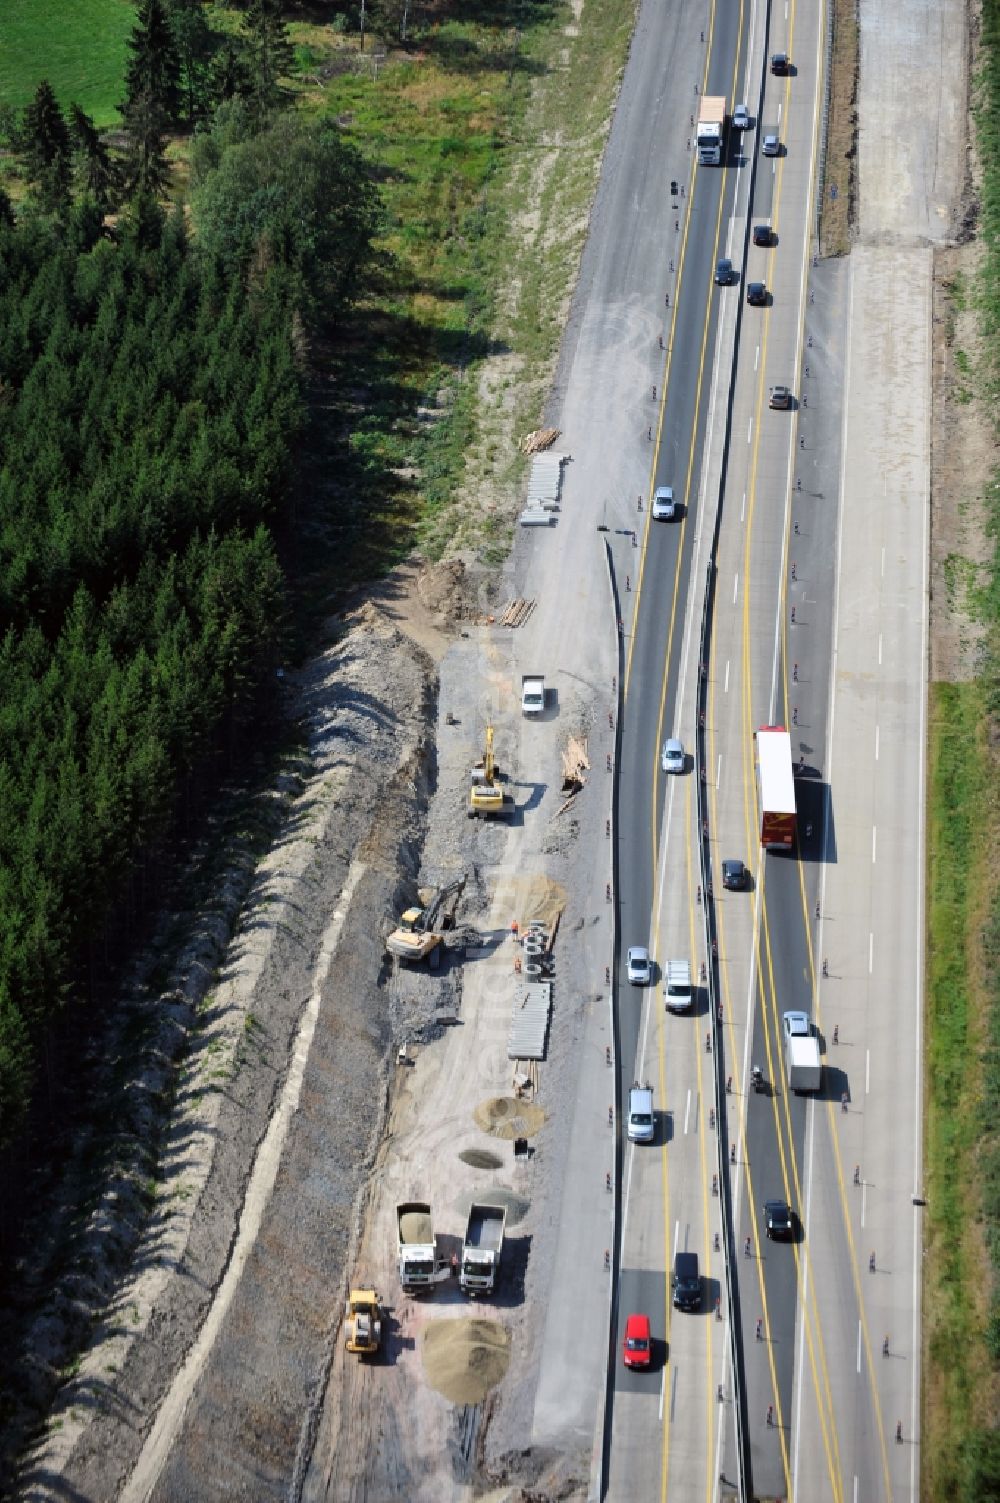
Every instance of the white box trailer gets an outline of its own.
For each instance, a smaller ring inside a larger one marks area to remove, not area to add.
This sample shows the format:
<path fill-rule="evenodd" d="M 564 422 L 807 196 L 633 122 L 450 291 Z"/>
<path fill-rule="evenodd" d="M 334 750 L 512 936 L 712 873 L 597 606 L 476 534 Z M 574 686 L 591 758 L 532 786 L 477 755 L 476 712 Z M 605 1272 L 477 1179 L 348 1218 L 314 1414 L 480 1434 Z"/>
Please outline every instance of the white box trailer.
<path fill-rule="evenodd" d="M 811 1033 L 807 1035 L 791 1035 L 786 1038 L 786 1061 L 789 1087 L 794 1092 L 811 1092 L 820 1090 L 822 1079 L 822 1064 L 817 1037 Z"/>
<path fill-rule="evenodd" d="M 791 850 L 794 844 L 796 828 L 796 804 L 790 733 L 782 726 L 763 726 L 756 732 L 759 790 L 761 809 L 761 845 L 768 850 Z"/>

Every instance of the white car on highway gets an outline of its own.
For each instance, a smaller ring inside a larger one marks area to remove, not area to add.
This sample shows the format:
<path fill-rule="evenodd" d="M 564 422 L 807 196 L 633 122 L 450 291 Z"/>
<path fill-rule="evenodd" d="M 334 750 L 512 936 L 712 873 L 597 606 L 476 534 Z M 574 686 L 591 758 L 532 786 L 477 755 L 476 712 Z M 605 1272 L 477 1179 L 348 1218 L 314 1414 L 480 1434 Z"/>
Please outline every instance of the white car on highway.
<path fill-rule="evenodd" d="M 790 1011 L 783 1014 L 783 1024 L 786 1037 L 808 1036 L 811 1032 L 810 1018 L 806 1013 L 799 1011 Z"/>
<path fill-rule="evenodd" d="M 654 492 L 652 508 L 652 515 L 654 520 L 673 520 L 675 515 L 675 506 L 673 490 L 671 486 L 658 486 Z"/>
<path fill-rule="evenodd" d="M 675 738 L 669 738 L 664 743 L 661 754 L 661 768 L 664 773 L 684 773 L 686 765 L 686 756 L 683 743 Z"/>
<path fill-rule="evenodd" d="M 649 984 L 651 972 L 650 958 L 648 950 L 642 946 L 630 947 L 627 953 L 627 969 L 628 981 L 633 985 L 644 986 Z"/>

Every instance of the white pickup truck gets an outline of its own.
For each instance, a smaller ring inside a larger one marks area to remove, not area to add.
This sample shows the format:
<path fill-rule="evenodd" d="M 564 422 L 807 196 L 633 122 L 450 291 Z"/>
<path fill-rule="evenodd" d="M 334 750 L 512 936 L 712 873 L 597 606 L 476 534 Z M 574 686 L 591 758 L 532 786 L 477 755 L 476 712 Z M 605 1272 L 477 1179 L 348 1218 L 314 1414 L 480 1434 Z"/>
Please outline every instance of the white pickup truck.
<path fill-rule="evenodd" d="M 527 715 L 536 715 L 541 713 L 545 706 L 545 685 L 544 676 L 538 675 L 523 675 L 521 680 L 522 688 L 522 714 Z"/>

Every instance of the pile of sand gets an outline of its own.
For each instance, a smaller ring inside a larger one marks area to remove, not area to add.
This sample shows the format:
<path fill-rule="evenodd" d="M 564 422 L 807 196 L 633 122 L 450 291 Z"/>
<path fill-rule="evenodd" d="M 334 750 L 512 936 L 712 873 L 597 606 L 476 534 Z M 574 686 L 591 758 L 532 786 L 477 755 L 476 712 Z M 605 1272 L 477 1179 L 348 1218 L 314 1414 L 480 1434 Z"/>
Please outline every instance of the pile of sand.
<path fill-rule="evenodd" d="M 480 1318 L 431 1321 L 425 1328 L 422 1337 L 422 1353 L 424 1369 L 430 1385 L 452 1403 L 465 1405 L 481 1403 L 491 1389 L 501 1382 L 508 1368 L 510 1339 L 508 1332 L 497 1322 Z"/>
<path fill-rule="evenodd" d="M 433 1239 L 432 1218 L 427 1212 L 419 1211 L 408 1211 L 399 1217 L 399 1231 L 404 1241 L 410 1245 L 429 1244 Z"/>
<path fill-rule="evenodd" d="M 510 1097 L 491 1098 L 477 1106 L 474 1112 L 474 1118 L 477 1124 L 484 1132 L 501 1139 L 510 1140 L 521 1137 L 531 1137 L 539 1132 L 545 1120 L 545 1113 L 539 1106 Z"/>
<path fill-rule="evenodd" d="M 494 892 L 492 912 L 495 920 L 506 926 L 515 918 L 523 929 L 532 919 L 541 922 L 551 934 L 554 930 L 565 907 L 567 898 L 566 889 L 559 883 L 539 873 L 524 874 L 512 873 L 499 878 Z"/>

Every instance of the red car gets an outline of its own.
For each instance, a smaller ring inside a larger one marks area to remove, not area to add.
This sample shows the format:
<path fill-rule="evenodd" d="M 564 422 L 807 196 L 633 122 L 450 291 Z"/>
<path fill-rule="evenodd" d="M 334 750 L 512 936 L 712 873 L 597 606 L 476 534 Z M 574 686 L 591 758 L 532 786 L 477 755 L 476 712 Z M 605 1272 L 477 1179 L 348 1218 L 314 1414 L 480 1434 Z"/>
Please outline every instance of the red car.
<path fill-rule="evenodd" d="M 632 1314 L 627 1317 L 623 1346 L 623 1360 L 626 1367 L 649 1368 L 651 1363 L 651 1343 L 650 1322 L 648 1316 L 640 1314 Z"/>

